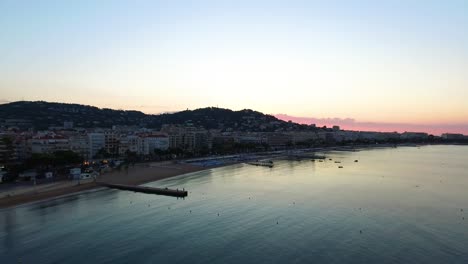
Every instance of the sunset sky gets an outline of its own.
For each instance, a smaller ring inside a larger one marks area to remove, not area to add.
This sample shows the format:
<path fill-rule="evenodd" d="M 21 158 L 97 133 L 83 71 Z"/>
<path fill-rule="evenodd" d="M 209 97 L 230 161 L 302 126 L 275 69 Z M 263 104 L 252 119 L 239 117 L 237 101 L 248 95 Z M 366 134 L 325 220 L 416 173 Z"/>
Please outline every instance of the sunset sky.
<path fill-rule="evenodd" d="M 293 117 L 352 119 L 361 124 L 386 124 L 390 130 L 411 129 L 444 129 L 450 132 L 468 132 L 468 0 L 336 1 L 274 1 L 176 1 L 122 1 L 90 0 L 52 1 L 0 0 L 0 103 L 22 100 L 39 100 L 78 103 L 120 109 L 132 109 L 153 113 L 216 106 L 237 110 L 248 108 L 271 114 L 286 114 Z"/>

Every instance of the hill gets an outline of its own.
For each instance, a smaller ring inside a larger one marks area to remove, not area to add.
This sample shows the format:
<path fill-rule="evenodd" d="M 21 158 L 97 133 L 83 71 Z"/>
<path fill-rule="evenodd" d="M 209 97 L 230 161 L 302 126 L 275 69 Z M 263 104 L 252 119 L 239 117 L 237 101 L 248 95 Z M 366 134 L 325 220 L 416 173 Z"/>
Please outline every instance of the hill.
<path fill-rule="evenodd" d="M 69 121 L 73 122 L 75 127 L 92 128 L 100 127 L 103 128 L 109 128 L 114 125 L 135 126 L 153 128 L 159 129 L 163 124 L 183 124 L 190 123 L 196 126 L 201 126 L 208 129 L 217 129 L 239 131 L 250 131 L 254 132 L 265 131 L 301 130 L 312 129 L 310 127 L 280 120 L 273 116 L 248 109 L 237 111 L 227 109 L 210 107 L 193 110 L 189 110 L 173 113 L 155 115 L 151 115 L 138 111 L 115 110 L 84 105 L 76 104 L 55 103 L 40 101 L 31 102 L 29 101 L 19 101 L 0 105 L 0 119 L 4 125 L 19 120 L 18 122 L 23 122 L 38 130 L 43 130 L 53 126 L 63 126 L 64 122 Z"/>

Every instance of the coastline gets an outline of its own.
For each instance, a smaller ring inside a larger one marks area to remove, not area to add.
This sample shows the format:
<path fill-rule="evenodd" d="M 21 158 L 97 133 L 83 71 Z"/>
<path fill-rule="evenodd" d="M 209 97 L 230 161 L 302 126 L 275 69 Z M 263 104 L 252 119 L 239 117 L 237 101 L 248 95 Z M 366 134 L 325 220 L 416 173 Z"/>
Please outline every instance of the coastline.
<path fill-rule="evenodd" d="M 251 155 L 245 159 L 241 159 L 235 158 L 226 160 L 220 163 L 204 165 L 196 164 L 192 164 L 187 160 L 180 162 L 170 162 L 172 161 L 138 163 L 133 166 L 129 165 L 128 169 L 114 170 L 98 177 L 97 181 L 99 181 L 116 184 L 139 185 L 189 173 L 227 166 L 252 160 L 269 158 L 276 159 L 281 159 L 292 155 L 289 150 L 271 152 L 242 154 L 237 156 Z M 43 186 L 34 187 L 29 186 L 29 191 L 20 191 L 20 194 L 16 194 L 0 198 L 0 210 L 3 209 L 20 205 L 78 193 L 103 187 L 97 184 L 93 181 L 89 181 L 79 184 L 70 181 L 56 182 L 57 187 Z M 364 145 L 346 146 L 334 146 L 313 148 L 299 149 L 291 150 L 293 151 L 309 153 L 312 152 L 347 151 L 358 151 L 382 148 L 407 147 L 417 147 L 433 144 L 401 144 L 397 145 L 391 144 L 362 144 Z M 224 157 L 216 157 L 221 160 Z"/>
<path fill-rule="evenodd" d="M 109 183 L 135 185 L 139 185 L 185 174 L 215 168 L 221 166 L 199 166 L 183 163 L 155 162 L 149 162 L 147 163 L 138 163 L 133 166 L 129 166 L 128 170 L 116 170 L 102 175 L 98 177 L 97 181 L 103 181 Z M 22 193 L 0 198 L 0 209 L 3 209 L 29 203 L 36 202 L 62 196 L 70 195 L 102 187 L 97 184 L 93 181 L 79 184 L 77 183 L 68 182 L 68 186 L 59 186 L 55 188 L 51 188 L 47 186 L 38 189 L 30 188 L 31 190 Z M 231 165 L 231 163 L 221 165 L 224 166 Z"/>

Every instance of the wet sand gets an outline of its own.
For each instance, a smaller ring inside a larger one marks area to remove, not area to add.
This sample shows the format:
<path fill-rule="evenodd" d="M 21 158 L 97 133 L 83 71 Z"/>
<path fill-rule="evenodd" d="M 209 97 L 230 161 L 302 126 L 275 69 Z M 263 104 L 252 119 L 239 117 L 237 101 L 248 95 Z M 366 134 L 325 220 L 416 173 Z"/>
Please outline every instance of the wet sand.
<path fill-rule="evenodd" d="M 142 163 L 129 166 L 128 169 L 124 168 L 103 174 L 97 178 L 97 182 L 104 182 L 118 184 L 138 185 L 167 178 L 198 171 L 205 170 L 213 167 L 204 167 L 181 163 L 159 162 L 153 162 L 149 163 Z M 95 188 L 101 188 L 95 182 L 86 182 L 69 186 L 53 188 L 43 188 L 43 191 L 39 188 L 32 192 L 23 193 L 6 197 L 0 199 L 0 208 L 6 208 L 26 203 L 38 201 L 51 198 L 70 194 Z"/>

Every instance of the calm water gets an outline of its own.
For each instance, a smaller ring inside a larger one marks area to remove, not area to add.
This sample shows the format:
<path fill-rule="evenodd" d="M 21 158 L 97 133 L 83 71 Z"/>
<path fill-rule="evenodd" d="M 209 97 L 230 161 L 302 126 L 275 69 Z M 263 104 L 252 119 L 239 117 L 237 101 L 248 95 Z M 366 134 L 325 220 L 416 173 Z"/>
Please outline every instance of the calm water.
<path fill-rule="evenodd" d="M 168 197 L 112 190 L 102 190 L 18 207 L 0 211 L 0 263 L 45 263 L 304 263 L 468 263 L 468 147 L 456 146 L 428 146 L 419 148 L 380 149 L 357 152 L 334 152 L 327 154 L 334 160 L 321 163 L 308 161 L 278 161 L 273 169 L 243 165 L 237 165 L 196 173 L 152 183 L 147 185 L 189 189 L 189 197 L 184 200 Z"/>

